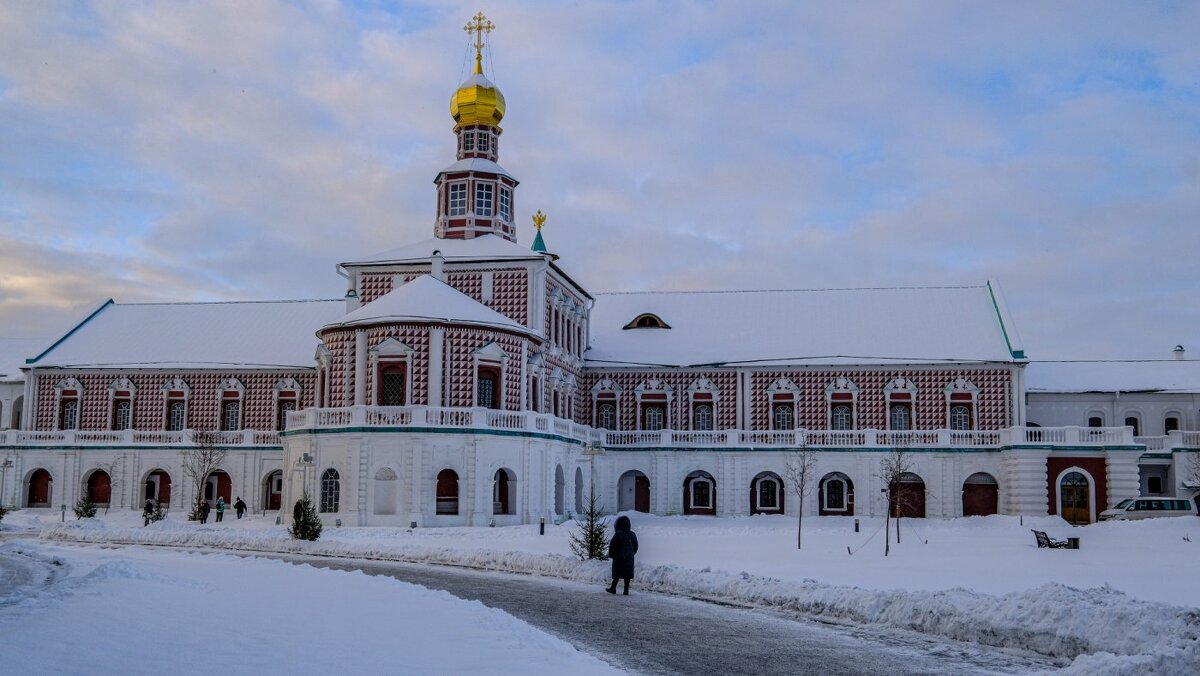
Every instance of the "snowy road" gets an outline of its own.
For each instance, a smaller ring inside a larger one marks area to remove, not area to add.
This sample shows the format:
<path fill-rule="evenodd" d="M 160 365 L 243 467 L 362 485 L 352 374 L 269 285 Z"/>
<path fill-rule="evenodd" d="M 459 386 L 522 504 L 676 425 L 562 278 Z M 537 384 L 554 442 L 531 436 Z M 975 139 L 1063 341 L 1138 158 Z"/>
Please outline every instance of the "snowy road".
<path fill-rule="evenodd" d="M 463 599 L 477 600 L 508 613 L 628 670 L 650 674 L 703 673 L 740 674 L 943 674 L 1022 673 L 1056 668 L 1049 661 L 958 643 L 931 640 L 911 633 L 831 626 L 762 611 L 632 590 L 630 597 L 607 595 L 602 589 L 571 582 L 458 569 L 371 561 L 340 561 L 309 557 L 272 557 L 340 570 L 358 570 L 447 591 Z"/>

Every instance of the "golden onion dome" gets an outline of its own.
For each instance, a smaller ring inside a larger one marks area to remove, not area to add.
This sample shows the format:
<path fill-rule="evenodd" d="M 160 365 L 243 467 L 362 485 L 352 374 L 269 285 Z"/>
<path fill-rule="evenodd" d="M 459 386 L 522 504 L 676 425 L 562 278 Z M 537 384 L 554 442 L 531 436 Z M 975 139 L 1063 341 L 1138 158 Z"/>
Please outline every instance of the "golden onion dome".
<path fill-rule="evenodd" d="M 456 123 L 456 128 L 465 126 L 482 125 L 498 127 L 505 114 L 505 100 L 499 89 L 478 70 L 459 87 L 451 98 L 450 111 Z"/>

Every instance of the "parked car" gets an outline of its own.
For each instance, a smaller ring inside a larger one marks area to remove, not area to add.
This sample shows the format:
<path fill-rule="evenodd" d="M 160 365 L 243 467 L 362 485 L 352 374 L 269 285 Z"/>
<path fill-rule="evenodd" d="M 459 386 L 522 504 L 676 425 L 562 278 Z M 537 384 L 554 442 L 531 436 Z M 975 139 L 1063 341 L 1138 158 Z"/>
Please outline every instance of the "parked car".
<path fill-rule="evenodd" d="M 1155 497 L 1140 497 L 1124 499 L 1113 508 L 1100 513 L 1099 520 L 1133 520 L 1151 518 L 1175 516 L 1193 516 L 1197 514 L 1197 506 L 1193 500 Z"/>

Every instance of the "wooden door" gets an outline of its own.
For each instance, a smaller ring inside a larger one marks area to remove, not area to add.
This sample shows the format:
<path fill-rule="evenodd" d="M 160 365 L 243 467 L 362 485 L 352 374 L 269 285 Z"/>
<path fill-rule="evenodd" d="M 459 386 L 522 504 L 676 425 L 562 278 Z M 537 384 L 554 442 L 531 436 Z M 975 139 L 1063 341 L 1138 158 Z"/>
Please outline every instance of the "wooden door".
<path fill-rule="evenodd" d="M 1091 522 L 1090 505 L 1090 487 L 1086 478 L 1078 472 L 1070 472 L 1063 479 L 1060 485 L 1060 516 L 1071 524 L 1087 524 Z"/>
<path fill-rule="evenodd" d="M 33 507 L 49 505 L 50 499 L 50 490 L 51 478 L 47 470 L 41 469 L 37 469 L 30 478 L 28 493 L 28 506 Z"/>
<path fill-rule="evenodd" d="M 646 513 L 650 513 L 650 483 L 648 477 L 642 474 L 638 474 L 635 478 L 635 511 Z"/>

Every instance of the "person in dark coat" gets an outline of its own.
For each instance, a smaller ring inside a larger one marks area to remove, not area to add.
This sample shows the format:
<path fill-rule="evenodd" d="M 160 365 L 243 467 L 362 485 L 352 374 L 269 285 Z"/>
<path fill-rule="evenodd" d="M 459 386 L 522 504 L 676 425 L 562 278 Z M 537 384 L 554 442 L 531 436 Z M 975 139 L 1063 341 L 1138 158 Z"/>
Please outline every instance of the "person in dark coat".
<path fill-rule="evenodd" d="M 147 499 L 145 503 L 143 512 L 144 526 L 148 526 L 155 509 L 155 504 L 153 499 Z"/>
<path fill-rule="evenodd" d="M 624 580 L 624 595 L 628 595 L 630 582 L 634 575 L 634 561 L 638 546 L 636 535 L 631 529 L 631 522 L 627 516 L 619 516 L 614 525 L 615 531 L 609 546 L 609 556 L 612 561 L 612 584 L 605 590 L 611 594 L 616 594 L 617 580 Z"/>
<path fill-rule="evenodd" d="M 239 496 L 236 500 L 234 504 L 237 519 L 241 519 L 246 511 L 247 507 L 243 500 Z"/>
<path fill-rule="evenodd" d="M 202 524 L 206 524 L 209 514 L 211 508 L 210 507 L 207 500 L 202 500 L 200 504 L 200 512 L 199 510 L 200 522 Z"/>

